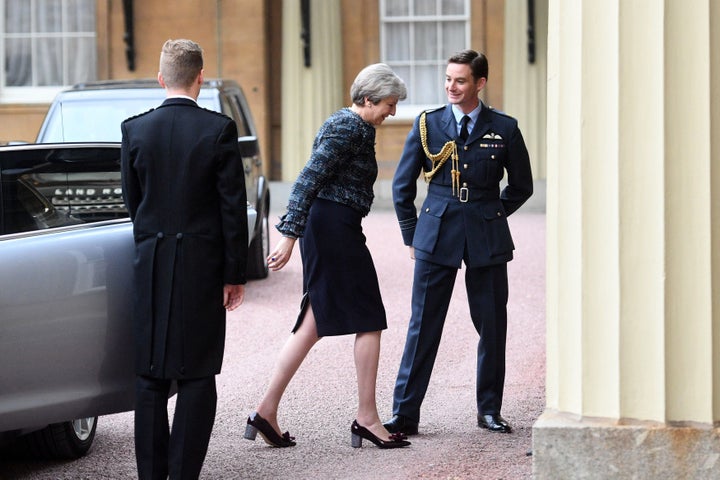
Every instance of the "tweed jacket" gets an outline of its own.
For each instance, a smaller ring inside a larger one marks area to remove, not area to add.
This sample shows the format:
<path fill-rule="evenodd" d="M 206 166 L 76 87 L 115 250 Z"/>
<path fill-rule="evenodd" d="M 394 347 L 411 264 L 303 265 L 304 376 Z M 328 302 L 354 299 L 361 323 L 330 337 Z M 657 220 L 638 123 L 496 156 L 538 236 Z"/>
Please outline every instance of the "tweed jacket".
<path fill-rule="evenodd" d="M 375 157 L 375 128 L 349 108 L 342 108 L 331 115 L 319 129 L 313 144 L 311 156 L 294 183 L 290 193 L 287 211 L 276 228 L 285 235 L 302 238 L 310 208 L 315 198 L 322 198 L 349 206 L 365 217 L 369 212 L 374 198 L 373 186 L 378 174 L 378 169 Z"/>

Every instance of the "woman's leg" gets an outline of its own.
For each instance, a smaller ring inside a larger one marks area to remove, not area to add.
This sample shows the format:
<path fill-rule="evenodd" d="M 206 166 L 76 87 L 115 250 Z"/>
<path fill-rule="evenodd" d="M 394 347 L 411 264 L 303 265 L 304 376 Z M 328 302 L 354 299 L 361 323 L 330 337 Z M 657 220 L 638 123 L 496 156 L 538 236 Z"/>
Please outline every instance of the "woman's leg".
<path fill-rule="evenodd" d="M 312 306 L 308 304 L 306 312 L 300 326 L 289 338 L 282 349 L 276 364 L 267 390 L 256 410 L 278 433 L 282 434 L 277 421 L 277 413 L 280 402 L 286 388 L 306 356 L 315 343 L 319 340 Z"/>
<path fill-rule="evenodd" d="M 376 384 L 379 360 L 381 331 L 356 333 L 354 354 L 357 376 L 359 405 L 356 418 L 359 425 L 366 428 L 377 437 L 383 440 L 389 440 L 390 435 L 381 422 L 377 409 L 376 398 Z"/>

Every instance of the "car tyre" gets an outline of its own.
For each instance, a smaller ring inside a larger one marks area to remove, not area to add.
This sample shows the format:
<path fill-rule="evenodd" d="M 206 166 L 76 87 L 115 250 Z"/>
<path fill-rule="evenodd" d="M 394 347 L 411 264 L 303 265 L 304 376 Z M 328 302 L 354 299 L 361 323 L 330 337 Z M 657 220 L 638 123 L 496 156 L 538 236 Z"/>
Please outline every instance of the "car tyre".
<path fill-rule="evenodd" d="M 269 273 L 267 258 L 270 252 L 269 223 L 269 200 L 265 200 L 265 204 L 260 219 L 260 227 L 258 231 L 249 246 L 248 253 L 248 262 L 247 275 L 248 279 L 262 279 L 267 277 Z"/>
<path fill-rule="evenodd" d="M 18 438 L 15 447 L 16 451 L 35 458 L 56 459 L 77 459 L 87 454 L 93 442 L 96 432 L 98 417 L 88 417 L 49 425 L 42 429 Z"/>

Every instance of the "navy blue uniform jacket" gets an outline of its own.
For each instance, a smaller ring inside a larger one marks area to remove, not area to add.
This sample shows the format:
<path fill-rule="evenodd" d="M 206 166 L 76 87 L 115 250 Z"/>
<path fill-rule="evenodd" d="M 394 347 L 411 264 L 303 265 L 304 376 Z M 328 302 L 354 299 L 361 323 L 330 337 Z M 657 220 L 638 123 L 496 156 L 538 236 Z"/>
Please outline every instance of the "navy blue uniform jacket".
<path fill-rule="evenodd" d="M 465 143 L 458 139 L 456 123 L 450 104 L 442 108 L 426 112 L 428 149 L 431 154 L 437 154 L 446 142 L 457 139 L 461 191 L 464 202 L 452 194 L 451 159 L 446 162 L 429 183 L 427 196 L 418 215 L 415 204 L 418 177 L 422 172 L 432 170 L 432 161 L 425 155 L 420 139 L 419 116 L 415 121 L 406 141 L 403 153 L 393 180 L 393 194 L 395 209 L 400 225 L 404 243 L 415 248 L 415 258 L 438 264 L 459 268 L 463 259 L 469 268 L 505 263 L 512 259 L 514 246 L 506 217 L 513 213 L 532 195 L 533 184 L 528 153 L 522 135 L 514 118 L 483 105 L 473 129 Z M 500 192 L 500 183 L 507 172 L 507 185 Z"/>

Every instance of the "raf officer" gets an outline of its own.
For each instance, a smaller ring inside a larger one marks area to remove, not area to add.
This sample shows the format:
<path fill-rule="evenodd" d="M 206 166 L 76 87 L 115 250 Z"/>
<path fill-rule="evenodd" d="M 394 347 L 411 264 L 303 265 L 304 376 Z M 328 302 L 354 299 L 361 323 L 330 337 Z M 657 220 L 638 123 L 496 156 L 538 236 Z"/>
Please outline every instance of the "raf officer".
<path fill-rule="evenodd" d="M 501 415 L 505 370 L 505 351 L 507 324 L 506 306 L 508 297 L 507 262 L 512 259 L 514 247 L 507 220 L 532 194 L 533 186 L 528 153 L 516 120 L 483 104 L 478 96 L 488 79 L 488 64 L 485 55 L 466 49 L 447 60 L 445 87 L 449 104 L 441 108 L 421 113 L 408 136 L 393 182 L 394 203 L 404 242 L 410 249 L 410 256 L 415 259 L 411 315 L 406 342 L 394 391 L 393 418 L 384 425 L 391 432 L 417 434 L 421 407 L 429 382 L 458 269 L 465 263 L 465 278 L 470 314 L 475 328 L 480 336 L 477 355 L 477 420 L 479 426 L 496 432 L 511 432 L 511 427 Z M 422 173 L 429 185 L 426 199 L 418 216 L 415 205 L 417 178 Z M 507 184 L 501 191 L 500 182 L 506 172 Z"/>

